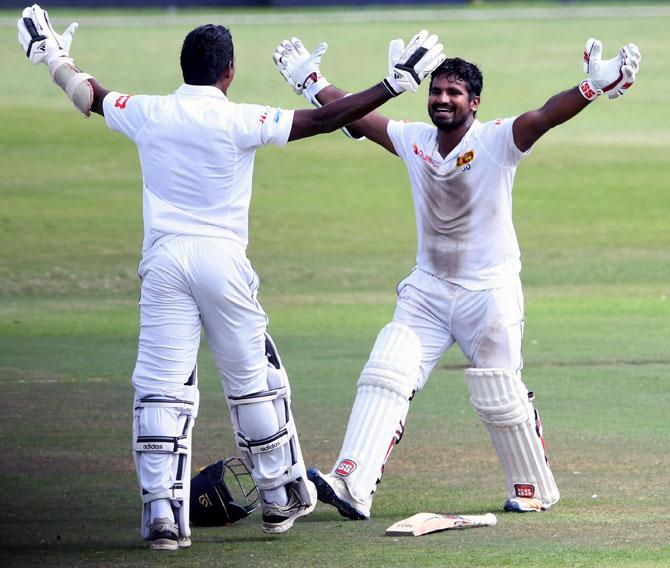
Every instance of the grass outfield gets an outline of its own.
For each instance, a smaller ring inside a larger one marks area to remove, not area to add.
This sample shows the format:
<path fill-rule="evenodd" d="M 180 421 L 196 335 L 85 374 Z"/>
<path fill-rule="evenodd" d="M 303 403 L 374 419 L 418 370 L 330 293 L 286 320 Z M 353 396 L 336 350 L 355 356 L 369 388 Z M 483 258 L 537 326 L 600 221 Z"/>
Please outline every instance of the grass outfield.
<path fill-rule="evenodd" d="M 485 76 L 481 120 L 521 113 L 581 79 L 581 49 L 588 36 L 601 38 L 609 57 L 622 42 L 637 41 L 644 55 L 638 84 L 621 100 L 599 100 L 580 116 L 546 136 L 519 169 L 515 187 L 515 222 L 523 254 L 526 303 L 525 381 L 537 394 L 553 467 L 563 498 L 555 508 L 541 515 L 499 514 L 497 527 L 441 533 L 411 540 L 383 537 L 387 525 L 419 511 L 466 513 L 498 512 L 504 498 L 502 474 L 487 435 L 470 406 L 462 375 L 464 356 L 452 349 L 412 405 L 406 434 L 389 461 L 369 522 L 349 522 L 324 505 L 278 539 L 261 534 L 258 515 L 227 528 L 194 530 L 194 548 L 169 555 L 151 555 L 139 538 L 139 497 L 130 450 L 131 385 L 138 322 L 136 269 L 141 241 L 141 182 L 135 145 L 118 134 L 108 132 L 101 118 L 81 119 L 42 69 L 30 66 L 17 48 L 15 28 L 0 27 L 2 46 L 0 105 L 0 379 L 3 389 L 0 435 L 4 450 L 0 466 L 0 563 L 4 566 L 298 566 L 659 567 L 670 565 L 670 388 L 670 230 L 670 169 L 667 109 L 670 13 L 588 18 L 516 19 L 451 21 L 448 10 L 436 21 L 346 23 L 319 18 L 310 23 L 242 23 L 232 26 L 238 65 L 232 100 L 303 107 L 273 68 L 270 55 L 278 40 L 298 34 L 310 47 L 323 39 L 331 44 L 321 67 L 331 81 L 346 89 L 364 88 L 384 75 L 388 39 L 409 36 L 424 25 L 441 36 L 448 52 L 480 63 Z M 260 298 L 291 378 L 296 419 L 307 463 L 328 470 L 337 455 L 355 392 L 355 382 L 378 330 L 393 315 L 395 283 L 411 269 L 415 250 L 414 218 L 403 163 L 368 143 L 353 143 L 337 133 L 257 153 L 249 255 L 262 281 Z M 179 86 L 178 50 L 191 25 L 176 18 L 161 25 L 106 27 L 92 22 L 80 28 L 72 50 L 78 64 L 108 87 L 127 92 L 167 93 Z M 194 463 L 199 466 L 235 453 L 225 401 L 208 351 L 200 356 L 201 410 L 195 433 Z M 418 94 L 399 97 L 382 110 L 391 117 L 426 120 L 426 87 Z"/>

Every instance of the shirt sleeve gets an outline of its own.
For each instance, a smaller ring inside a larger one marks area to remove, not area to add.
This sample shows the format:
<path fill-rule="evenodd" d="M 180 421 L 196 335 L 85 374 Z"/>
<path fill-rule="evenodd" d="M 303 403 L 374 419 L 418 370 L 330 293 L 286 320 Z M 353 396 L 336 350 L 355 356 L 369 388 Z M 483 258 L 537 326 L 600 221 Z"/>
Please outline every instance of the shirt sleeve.
<path fill-rule="evenodd" d="M 108 128 L 122 133 L 135 142 L 137 135 L 146 122 L 148 113 L 149 104 L 151 97 L 144 95 L 129 95 L 112 91 L 107 94 L 103 101 L 103 105 L 104 117 L 107 124 Z"/>
<path fill-rule="evenodd" d="M 244 149 L 250 149 L 270 144 L 280 146 L 284 146 L 287 142 L 292 127 L 294 111 L 275 107 L 250 104 L 239 104 L 237 116 L 235 123 L 235 139 L 238 146 Z"/>
<path fill-rule="evenodd" d="M 397 154 L 401 159 L 405 160 L 406 145 L 404 142 L 406 126 L 411 123 L 393 120 L 389 120 L 387 126 L 387 132 Z"/>
<path fill-rule="evenodd" d="M 530 149 L 525 152 L 520 151 L 514 142 L 513 131 L 513 125 L 516 117 L 502 119 L 497 119 L 486 123 L 482 138 L 486 139 L 487 146 L 498 162 L 505 166 L 514 166 L 518 165 L 520 161 L 531 153 Z"/>

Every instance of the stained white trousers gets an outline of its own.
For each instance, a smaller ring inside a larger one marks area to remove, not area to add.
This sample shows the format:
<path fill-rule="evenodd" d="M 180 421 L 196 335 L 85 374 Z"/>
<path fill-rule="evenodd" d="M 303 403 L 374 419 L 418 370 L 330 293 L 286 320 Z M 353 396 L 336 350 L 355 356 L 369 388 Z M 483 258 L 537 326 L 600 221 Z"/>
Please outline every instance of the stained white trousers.
<path fill-rule="evenodd" d="M 267 360 L 265 356 L 265 334 L 267 326 L 267 316 L 255 298 L 259 282 L 242 246 L 230 240 L 199 237 L 180 236 L 165 239 L 153 247 L 140 263 L 139 274 L 142 280 L 140 303 L 140 330 L 137 360 L 132 380 L 137 396 L 161 395 L 182 399 L 185 385 L 195 366 L 202 328 L 207 336 L 227 396 L 241 396 L 267 390 Z M 141 487 L 151 493 L 160 492 L 171 487 L 171 454 L 148 454 L 141 455 L 139 473 Z M 279 427 L 272 401 L 250 406 L 247 417 L 241 416 L 240 426 L 248 437 L 259 439 L 275 434 Z M 143 411 L 139 423 L 140 433 L 161 436 L 178 436 L 177 414 L 173 409 L 155 408 L 149 412 Z M 267 454 L 265 466 L 254 472 L 255 476 L 270 477 L 284 466 L 277 456 Z"/>
<path fill-rule="evenodd" d="M 505 287 L 475 291 L 447 282 L 416 268 L 410 275 L 398 284 L 398 299 L 393 321 L 407 325 L 420 337 L 422 348 L 422 358 L 416 391 L 424 386 L 432 370 L 447 350 L 455 344 L 459 346 L 471 365 L 478 368 L 504 368 L 520 373 L 522 366 L 522 342 L 524 318 L 523 295 L 519 279 Z"/>

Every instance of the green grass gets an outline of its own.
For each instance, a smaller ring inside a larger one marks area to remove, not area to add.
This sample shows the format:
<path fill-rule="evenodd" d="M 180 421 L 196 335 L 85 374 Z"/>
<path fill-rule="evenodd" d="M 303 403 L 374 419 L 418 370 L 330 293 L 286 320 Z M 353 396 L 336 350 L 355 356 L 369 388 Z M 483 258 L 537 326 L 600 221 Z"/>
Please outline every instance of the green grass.
<path fill-rule="evenodd" d="M 667 105 L 670 16 L 649 18 L 413 22 L 234 25 L 238 70 L 230 95 L 234 100 L 303 107 L 272 67 L 269 54 L 280 39 L 299 34 L 307 45 L 329 41 L 322 68 L 331 81 L 347 89 L 362 89 L 384 74 L 388 39 L 408 36 L 423 25 L 440 34 L 449 52 L 479 62 L 485 74 L 481 119 L 518 114 L 579 81 L 582 43 L 592 35 L 603 40 L 607 55 L 625 41 L 637 41 L 644 54 L 637 85 L 620 101 L 599 100 L 576 119 L 546 136 L 519 169 L 515 186 L 515 222 L 523 254 L 526 304 L 525 381 L 535 391 L 562 500 L 543 515 L 499 515 L 496 528 L 435 534 L 415 540 L 383 537 L 387 525 L 420 510 L 471 513 L 498 511 L 504 497 L 501 471 L 485 432 L 470 406 L 462 375 L 465 358 L 455 349 L 447 354 L 411 407 L 406 435 L 389 462 L 369 523 L 348 522 L 323 505 L 284 536 L 266 539 L 256 516 L 225 529 L 196 529 L 193 549 L 156 558 L 139 539 L 139 499 L 130 449 L 131 375 L 136 347 L 138 282 L 135 274 L 142 237 L 140 172 L 135 147 L 120 135 L 108 132 L 99 116 L 84 121 L 49 79 L 45 69 L 28 66 L 16 45 L 14 28 L 1 28 L 3 89 L 0 93 L 0 378 L 3 388 L 0 523 L 0 562 L 4 566 L 297 566 L 660 567 L 669 565 L 670 405 L 670 235 L 667 218 L 670 211 Z M 395 283 L 411 269 L 415 252 L 414 216 L 403 164 L 369 143 L 353 143 L 338 133 L 257 153 L 249 255 L 263 282 L 260 297 L 291 377 L 295 414 L 307 463 L 328 470 L 337 455 L 355 392 L 355 382 L 378 330 L 393 315 Z M 125 28 L 82 26 L 72 49 L 78 63 L 108 87 L 129 92 L 168 93 L 180 84 L 177 51 L 190 25 L 175 23 L 165 27 Z M 194 463 L 199 466 L 235 453 L 224 397 L 209 353 L 203 348 L 200 364 L 202 403 L 195 434 Z M 382 111 L 395 118 L 425 120 L 425 90 L 390 102 Z"/>

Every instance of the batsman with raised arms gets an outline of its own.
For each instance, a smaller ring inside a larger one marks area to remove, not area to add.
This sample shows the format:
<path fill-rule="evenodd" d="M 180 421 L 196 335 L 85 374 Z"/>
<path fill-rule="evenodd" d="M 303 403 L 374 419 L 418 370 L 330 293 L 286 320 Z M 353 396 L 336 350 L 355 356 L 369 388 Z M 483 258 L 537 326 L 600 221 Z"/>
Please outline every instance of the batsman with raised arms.
<path fill-rule="evenodd" d="M 307 478 L 291 410 L 288 377 L 267 330 L 267 317 L 257 300 L 258 279 L 246 255 L 255 150 L 267 144 L 282 146 L 291 141 L 335 130 L 366 115 L 389 99 L 406 91 L 416 91 L 420 81 L 445 59 L 435 35 L 411 42 L 387 78 L 371 88 L 318 109 L 292 110 L 232 102 L 227 95 L 236 71 L 232 38 L 227 27 L 209 24 L 193 29 L 184 40 L 180 58 L 184 84 L 169 96 L 130 95 L 106 89 L 90 75 L 79 70 L 68 53 L 78 24 L 70 25 L 61 36 L 53 30 L 46 11 L 35 5 L 26 8 L 18 21 L 19 43 L 32 63 L 46 65 L 54 81 L 86 117 L 92 112 L 102 115 L 110 129 L 123 133 L 137 144 L 143 176 L 144 240 L 139 273 L 141 281 L 139 350 L 132 380 L 135 390 L 133 432 L 136 468 L 143 498 L 141 532 L 155 550 L 173 550 L 190 545 L 189 490 L 192 429 L 198 412 L 197 357 L 201 328 L 206 332 L 226 393 L 237 444 L 246 458 L 261 494 L 262 531 L 272 534 L 287 531 L 298 517 L 311 513 L 316 503 L 316 489 Z"/>
<path fill-rule="evenodd" d="M 343 516 L 353 519 L 369 519 L 373 496 L 390 453 L 402 435 L 411 399 L 424 385 L 437 362 L 447 350 L 457 343 L 471 364 L 464 374 L 473 407 L 488 431 L 502 466 L 506 482 L 505 511 L 522 512 L 543 511 L 559 501 L 559 492 L 546 457 L 539 416 L 532 403 L 533 396 L 522 380 L 523 297 L 520 281 L 520 253 L 512 221 L 512 188 L 517 166 L 543 134 L 578 114 L 603 93 L 611 100 L 623 95 L 636 79 L 641 55 L 635 44 L 625 45 L 613 59 L 601 60 L 602 42 L 589 38 L 584 55 L 586 78 L 579 85 L 551 97 L 541 108 L 513 117 L 482 123 L 476 117 L 484 80 L 478 66 L 458 58 L 447 59 L 431 73 L 427 110 L 433 125 L 390 120 L 375 111 L 346 128 L 350 137 L 366 137 L 402 159 L 408 171 L 414 205 L 418 239 L 416 267 L 397 287 L 398 298 L 393 320 L 380 331 L 357 383 L 357 392 L 339 457 L 328 474 L 310 468 L 307 475 L 316 485 L 319 499 L 336 507 Z M 330 104 L 346 95 L 321 76 L 319 63 L 328 46 L 322 44 L 311 54 L 298 38 L 283 41 L 272 54 L 279 71 L 295 91 L 317 106 Z M 389 64 L 392 69 L 405 48 L 400 40 L 390 42 Z M 412 42 L 423 42 L 429 33 L 422 31 Z"/>

